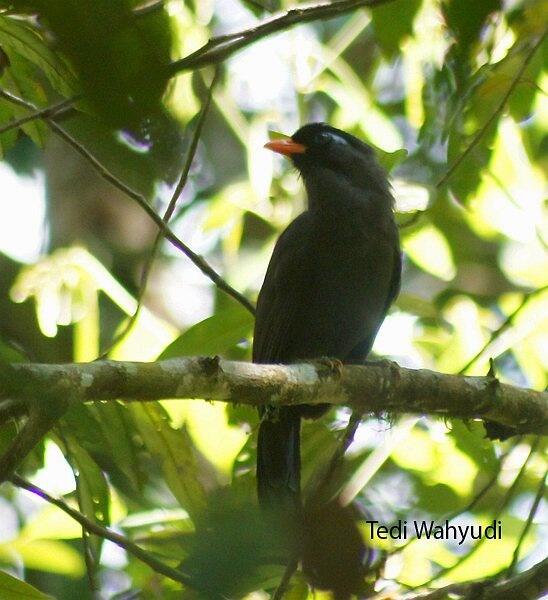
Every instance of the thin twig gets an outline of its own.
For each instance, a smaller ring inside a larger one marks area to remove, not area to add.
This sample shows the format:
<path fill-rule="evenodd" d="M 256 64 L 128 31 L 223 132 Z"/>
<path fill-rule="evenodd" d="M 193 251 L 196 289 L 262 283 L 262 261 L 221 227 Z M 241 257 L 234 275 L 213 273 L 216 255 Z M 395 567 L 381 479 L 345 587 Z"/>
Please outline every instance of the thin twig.
<path fill-rule="evenodd" d="M 481 140 L 485 133 L 500 115 L 514 90 L 520 81 L 524 72 L 531 61 L 536 52 L 543 42 L 548 32 L 548 28 L 530 49 L 522 64 L 516 73 L 509 86 L 508 89 L 501 99 L 497 107 L 483 125 L 476 133 L 470 143 L 459 157 L 455 160 L 442 177 L 436 184 L 436 188 L 442 187 L 449 179 L 464 160 L 477 145 Z"/>
<path fill-rule="evenodd" d="M 484 345 L 458 372 L 459 375 L 465 374 L 468 370 L 485 352 L 494 341 L 511 325 L 518 314 L 519 314 L 532 298 L 548 289 L 548 285 L 547 285 L 525 294 L 520 304 L 505 320 L 490 336 L 489 340 Z"/>
<path fill-rule="evenodd" d="M 4 451 L 0 458 L 0 484 L 11 477 L 11 476 L 21 463 L 52 427 L 65 410 L 67 406 L 67 402 L 56 398 L 56 402 L 51 404 L 45 409 L 33 404 L 30 406 L 29 417 L 22 428 Z"/>
<path fill-rule="evenodd" d="M 519 556 L 522 545 L 529 531 L 541 500 L 544 496 L 544 493 L 548 471 L 545 471 L 544 475 L 539 484 L 535 498 L 530 511 L 529 512 L 527 520 L 520 535 L 518 542 L 514 550 L 512 560 L 507 570 L 507 576 L 509 577 L 514 574 L 515 568 L 519 559 Z"/>
<path fill-rule="evenodd" d="M 293 559 L 288 563 L 281 580 L 273 595 L 272 596 L 271 600 L 281 600 L 288 588 L 293 575 L 297 569 L 298 565 L 298 561 Z"/>
<path fill-rule="evenodd" d="M 11 121 L 0 127 L 0 134 L 1 134 L 20 127 L 25 124 L 38 119 L 42 119 L 46 120 L 50 118 L 57 117 L 72 109 L 74 102 L 78 100 L 80 96 L 73 96 L 73 97 L 62 101 L 56 104 L 40 109 L 35 110 L 30 114 L 24 117 Z"/>
<path fill-rule="evenodd" d="M 180 176 L 179 180 L 174 190 L 167 208 L 162 218 L 164 223 L 168 223 L 175 210 L 177 202 L 186 184 L 199 142 L 206 117 L 210 107 L 214 89 L 218 81 L 220 69 L 217 67 L 210 85 L 200 113 L 198 117 L 196 125 Z M 108 349 L 102 352 L 101 357 L 105 356 L 128 335 L 136 322 L 143 305 L 143 300 L 154 261 L 157 255 L 161 242 L 164 238 L 163 230 L 159 230 L 155 239 L 149 255 L 143 269 L 139 291 L 137 297 L 137 307 L 121 333 L 115 338 Z"/>
<path fill-rule="evenodd" d="M 260 39 L 289 28 L 294 25 L 338 17 L 359 8 L 372 7 L 388 3 L 395 0 L 342 0 L 337 2 L 328 2 L 305 7 L 293 8 L 282 14 L 248 29 L 210 39 L 206 44 L 188 56 L 173 62 L 168 66 L 168 75 L 173 76 L 184 71 L 193 70 L 223 61 L 237 51 Z"/>
<path fill-rule="evenodd" d="M 16 486 L 26 490 L 40 497 L 47 502 L 57 507 L 76 521 L 89 532 L 99 536 L 112 542 L 125 550 L 150 567 L 155 571 L 173 580 L 193 588 L 191 578 L 182 572 L 166 565 L 125 537 L 105 527 L 99 525 L 78 511 L 69 506 L 65 501 L 53 497 L 39 487 L 31 483 L 19 476 L 15 474 L 11 476 L 10 481 Z"/>
<path fill-rule="evenodd" d="M 310 497 L 313 497 L 315 502 L 327 492 L 329 492 L 329 488 L 334 476 L 341 465 L 343 461 L 345 453 L 353 441 L 356 432 L 362 420 L 362 414 L 353 410 L 350 417 L 347 425 L 324 471 L 320 474 L 318 482 L 314 486 Z M 323 498 L 324 501 L 328 501 L 328 498 Z"/>
<path fill-rule="evenodd" d="M 255 308 L 251 302 L 226 282 L 209 264 L 204 258 L 196 253 L 173 233 L 168 226 L 149 204 L 145 198 L 111 173 L 83 146 L 71 136 L 52 119 L 46 117 L 45 121 L 55 133 L 65 141 L 87 160 L 88 160 L 102 177 L 120 190 L 139 205 L 154 222 L 162 232 L 167 240 L 189 258 L 200 270 L 206 276 L 220 289 L 239 302 L 253 314 L 255 313 Z M 5 91 L 0 88 L 0 96 L 30 110 L 36 110 L 32 104 Z"/>

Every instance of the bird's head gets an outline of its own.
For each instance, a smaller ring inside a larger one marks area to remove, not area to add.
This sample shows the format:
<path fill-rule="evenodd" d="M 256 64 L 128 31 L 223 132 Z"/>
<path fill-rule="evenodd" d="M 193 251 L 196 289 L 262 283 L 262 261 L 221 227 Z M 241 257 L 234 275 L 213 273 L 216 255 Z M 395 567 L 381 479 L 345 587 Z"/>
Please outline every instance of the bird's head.
<path fill-rule="evenodd" d="M 347 133 L 324 123 L 311 123 L 302 127 L 289 138 L 276 139 L 267 143 L 265 147 L 275 152 L 288 156 L 302 175 L 306 183 L 312 178 L 332 177 L 336 176 L 347 181 L 351 185 L 358 187 L 378 187 L 387 188 L 386 174 L 378 164 L 373 149 L 367 144 Z"/>

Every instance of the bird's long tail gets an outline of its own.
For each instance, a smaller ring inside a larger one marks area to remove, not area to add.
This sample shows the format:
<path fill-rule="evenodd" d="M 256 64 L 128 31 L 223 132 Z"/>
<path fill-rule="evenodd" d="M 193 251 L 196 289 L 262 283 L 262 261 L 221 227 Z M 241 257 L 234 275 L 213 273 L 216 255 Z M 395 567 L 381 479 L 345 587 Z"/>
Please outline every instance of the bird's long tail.
<path fill-rule="evenodd" d="M 261 507 L 294 513 L 300 506 L 300 416 L 290 408 L 281 408 L 275 419 L 263 418 L 259 428 L 257 454 L 257 472 L 258 496 Z"/>

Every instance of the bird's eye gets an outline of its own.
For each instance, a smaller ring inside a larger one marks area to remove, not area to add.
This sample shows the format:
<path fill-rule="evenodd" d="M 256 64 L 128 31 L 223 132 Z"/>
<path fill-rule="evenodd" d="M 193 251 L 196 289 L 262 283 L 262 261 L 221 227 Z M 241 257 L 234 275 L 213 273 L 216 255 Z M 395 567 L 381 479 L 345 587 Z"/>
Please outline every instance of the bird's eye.
<path fill-rule="evenodd" d="M 332 142 L 333 141 L 333 137 L 331 133 L 327 132 L 319 132 L 315 137 L 315 143 L 319 145 L 326 145 Z"/>

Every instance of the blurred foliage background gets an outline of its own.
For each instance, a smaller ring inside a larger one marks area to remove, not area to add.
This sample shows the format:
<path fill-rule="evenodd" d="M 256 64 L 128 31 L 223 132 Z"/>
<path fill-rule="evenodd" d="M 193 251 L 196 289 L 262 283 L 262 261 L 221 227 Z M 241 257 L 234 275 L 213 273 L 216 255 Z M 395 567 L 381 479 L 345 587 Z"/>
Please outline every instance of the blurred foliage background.
<path fill-rule="evenodd" d="M 288 163 L 262 149 L 270 129 L 290 133 L 307 121 L 326 121 L 374 144 L 392 177 L 405 258 L 402 293 L 378 335 L 374 352 L 407 366 L 463 374 L 486 374 L 492 358 L 497 377 L 519 386 L 545 389 L 548 360 L 548 237 L 544 174 L 548 165 L 546 43 L 547 4 L 541 0 L 394 0 L 280 30 L 253 43 L 244 42 L 238 52 L 210 55 L 202 69 L 167 66 L 199 49 L 209 38 L 250 28 L 272 14 L 298 5 L 287 0 L 115 1 L 0 1 L 0 361 L 90 361 L 103 354 L 116 359 L 147 361 L 177 355 L 217 355 L 248 361 L 254 320 L 248 310 L 214 286 L 179 250 L 156 237 L 157 225 L 120 187 L 129 187 L 160 215 L 176 200 L 169 227 L 249 299 L 255 301 L 276 236 L 305 206 L 301 185 Z M 102 403 L 73 407 L 26 461 L 19 473 L 101 525 L 114 528 L 166 563 L 186 571 L 195 587 L 230 597 L 265 598 L 278 585 L 283 570 L 258 543 L 260 526 L 253 510 L 256 416 L 251 409 L 194 401 L 167 401 L 143 404 Z M 381 523 L 452 518 L 456 524 L 485 524 L 502 520 L 503 540 L 387 542 L 379 548 L 369 586 L 401 592 L 424 585 L 432 587 L 526 569 L 541 560 L 546 551 L 543 441 L 529 436 L 491 443 L 479 424 L 429 418 L 366 419 L 359 428 L 338 479 L 342 496 Z M 13 486 L 0 488 L 0 597 L 75 597 L 133 598 L 187 598 L 198 597 L 110 542 L 87 534 L 61 510 Z M 304 488 L 333 452 L 350 414 L 334 409 L 324 420 L 303 426 Z M 299 572 L 292 579 L 286 597 L 304 599 L 313 594 Z M 14 421 L 0 424 L 0 450 L 9 445 L 20 425 Z M 183 191 L 175 185 L 197 144 Z M 219 75 L 211 89 L 216 61 Z M 143 307 L 132 321 L 140 297 Z"/>

